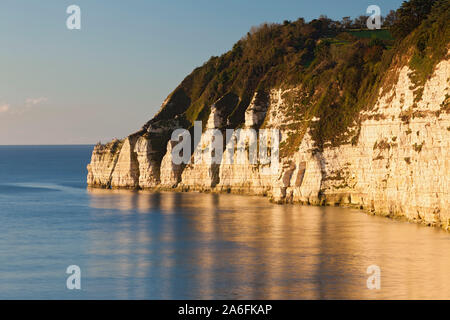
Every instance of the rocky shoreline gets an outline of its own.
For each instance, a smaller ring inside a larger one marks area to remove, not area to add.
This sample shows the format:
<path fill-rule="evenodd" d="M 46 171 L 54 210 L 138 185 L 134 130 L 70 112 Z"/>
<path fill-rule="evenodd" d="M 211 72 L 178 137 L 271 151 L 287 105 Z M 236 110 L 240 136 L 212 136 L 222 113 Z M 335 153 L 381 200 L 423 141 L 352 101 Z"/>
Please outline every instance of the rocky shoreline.
<path fill-rule="evenodd" d="M 408 75 L 410 71 L 407 66 L 400 69 L 397 84 L 388 92 L 380 95 L 374 108 L 366 112 L 366 120 L 361 123 L 357 144 L 346 144 L 317 152 L 307 129 L 297 151 L 290 157 L 281 159 L 280 171 L 273 175 L 265 171 L 265 165 L 245 163 L 216 165 L 205 162 L 177 165 L 173 164 L 171 151 L 176 142 L 168 141 L 163 155 L 154 146 L 157 139 L 177 127 L 177 123 L 164 127 L 153 124 L 121 141 L 117 140 L 105 145 L 96 145 L 89 167 L 88 186 L 95 187 L 183 191 L 224 192 L 267 196 L 276 203 L 298 203 L 314 205 L 341 205 L 355 207 L 378 215 L 404 218 L 409 221 L 450 229 L 450 155 L 450 114 L 440 109 L 449 100 L 450 60 L 444 60 L 437 66 L 433 75 L 426 84 L 420 102 L 415 102 Z M 245 113 L 245 127 L 256 127 L 264 120 L 267 127 L 280 128 L 282 123 L 286 96 L 295 89 L 272 89 L 269 102 L 266 106 L 255 105 L 255 98 Z M 205 129 L 220 128 L 225 117 L 213 107 Z M 414 103 L 417 115 L 406 122 L 402 119 L 402 113 Z M 207 140 L 204 132 L 197 148 L 206 148 Z M 288 130 L 281 130 L 282 142 L 289 134 Z"/>
<path fill-rule="evenodd" d="M 374 214 L 450 229 L 450 58 L 448 2 L 440 1 L 427 8 L 415 8 L 424 11 L 422 21 L 405 29 L 401 18 L 387 30 L 352 30 L 324 16 L 308 22 L 301 18 L 281 24 L 263 24 L 251 31 L 220 57 L 212 57 L 186 77 L 164 102 L 159 112 L 138 131 L 123 139 L 95 146 L 88 169 L 87 183 L 89 187 L 186 191 L 221 192 L 267 196 L 272 202 L 355 207 Z M 396 13 L 406 19 L 408 12 L 401 8 Z M 228 136 L 229 130 L 247 133 Z M 185 129 L 182 137 L 173 134 L 180 129 Z M 258 159 L 252 157 L 256 144 Z M 404 3 L 405 8 L 416 4 Z M 178 161 L 181 150 L 183 161 Z"/>

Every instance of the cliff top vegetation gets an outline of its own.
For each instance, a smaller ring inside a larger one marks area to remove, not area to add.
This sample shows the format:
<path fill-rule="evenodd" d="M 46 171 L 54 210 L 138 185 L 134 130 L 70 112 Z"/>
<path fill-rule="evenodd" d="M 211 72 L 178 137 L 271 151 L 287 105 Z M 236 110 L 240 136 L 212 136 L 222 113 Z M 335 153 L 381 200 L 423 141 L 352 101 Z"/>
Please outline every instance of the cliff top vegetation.
<path fill-rule="evenodd" d="M 382 84 L 386 84 L 385 77 L 387 71 L 404 55 L 408 55 L 409 64 L 414 73 L 410 76 L 417 87 L 417 94 L 420 99 L 420 88 L 431 74 L 437 63 L 447 55 L 450 36 L 450 0 L 411 0 L 405 3 L 396 11 L 391 11 L 383 20 L 383 29 L 370 31 L 365 26 L 366 17 L 362 16 L 352 20 L 348 16 L 337 22 L 323 15 L 307 23 L 302 17 L 295 21 L 285 21 L 281 24 L 267 23 L 254 27 L 227 52 L 219 57 L 213 56 L 202 66 L 195 69 L 169 96 L 167 102 L 152 121 L 166 120 L 181 117 L 192 123 L 196 120 L 206 121 L 212 105 L 225 95 L 237 97 L 229 100 L 234 103 L 222 112 L 227 119 L 227 126 L 234 128 L 243 124 L 245 111 L 256 91 L 267 98 L 269 89 L 297 86 L 301 86 L 303 94 L 297 98 L 291 107 L 294 122 L 298 123 L 297 134 L 292 135 L 282 147 L 282 156 L 288 156 L 296 149 L 306 126 L 310 126 L 313 137 L 318 149 L 347 142 L 356 134 L 348 130 L 358 124 L 360 111 L 371 106 Z M 309 122 L 317 117 L 319 121 Z"/>

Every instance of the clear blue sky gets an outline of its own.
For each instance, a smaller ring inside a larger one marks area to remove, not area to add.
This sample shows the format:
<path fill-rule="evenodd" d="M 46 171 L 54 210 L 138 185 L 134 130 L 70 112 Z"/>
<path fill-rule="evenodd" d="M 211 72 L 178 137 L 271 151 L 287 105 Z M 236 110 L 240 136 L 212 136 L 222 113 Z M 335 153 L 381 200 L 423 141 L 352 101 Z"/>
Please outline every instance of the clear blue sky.
<path fill-rule="evenodd" d="M 115 0 L 46 0 L 41 1 L 19 0 L 2 0 L 0 4 L 0 144 L 79 144 L 103 142 L 115 137 L 121 138 L 138 129 L 155 114 L 164 99 L 194 68 L 203 64 L 210 56 L 223 54 L 253 26 L 265 22 L 281 22 L 285 20 L 295 20 L 300 17 L 310 20 L 324 14 L 333 19 L 340 19 L 344 16 L 358 16 L 364 14 L 368 5 L 375 4 L 380 6 L 383 15 L 400 6 L 402 0 L 295 0 L 222 0 L 166 0 L 162 1 L 142 0 L 123 1 Z M 81 30 L 67 30 L 66 25 L 66 9 L 71 3 L 81 7 Z"/>

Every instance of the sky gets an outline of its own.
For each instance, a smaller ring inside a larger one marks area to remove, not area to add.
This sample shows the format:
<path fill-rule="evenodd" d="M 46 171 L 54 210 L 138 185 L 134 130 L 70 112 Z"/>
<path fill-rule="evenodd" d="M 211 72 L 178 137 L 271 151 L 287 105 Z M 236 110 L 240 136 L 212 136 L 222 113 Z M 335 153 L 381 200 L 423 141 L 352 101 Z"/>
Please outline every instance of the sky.
<path fill-rule="evenodd" d="M 324 14 L 333 19 L 340 19 L 344 16 L 354 17 L 365 14 L 368 6 L 374 4 L 380 7 L 383 15 L 400 6 L 403 0 L 220 0 L 132 0 L 128 1 L 116 0 L 1 0 L 0 5 L 0 145 L 73 144 L 92 144 L 126 136 L 136 131 L 157 112 L 167 95 L 196 67 L 200 66 L 212 56 L 218 56 L 229 50 L 252 26 L 267 22 L 281 22 L 285 20 L 295 20 L 302 16 L 308 21 Z M 81 10 L 81 30 L 69 30 L 65 24 L 69 15 L 65 12 L 69 5 L 78 5 Z"/>

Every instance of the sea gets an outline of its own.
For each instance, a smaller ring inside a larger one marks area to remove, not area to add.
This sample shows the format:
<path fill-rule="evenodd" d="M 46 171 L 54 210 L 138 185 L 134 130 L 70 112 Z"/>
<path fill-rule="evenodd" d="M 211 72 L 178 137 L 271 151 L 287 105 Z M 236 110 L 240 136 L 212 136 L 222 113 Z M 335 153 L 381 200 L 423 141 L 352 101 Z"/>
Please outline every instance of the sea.
<path fill-rule="evenodd" d="M 366 214 L 359 210 L 348 208 L 272 204 L 268 198 L 226 194 L 131 191 L 88 189 L 86 183 L 87 169 L 93 146 L 0 146 L 0 299 L 431 299 L 450 299 L 450 233 L 440 229 Z"/>

